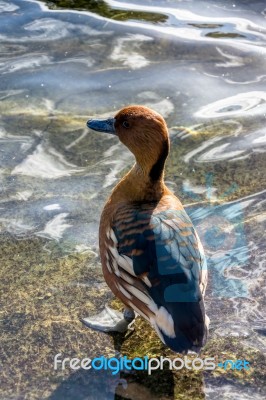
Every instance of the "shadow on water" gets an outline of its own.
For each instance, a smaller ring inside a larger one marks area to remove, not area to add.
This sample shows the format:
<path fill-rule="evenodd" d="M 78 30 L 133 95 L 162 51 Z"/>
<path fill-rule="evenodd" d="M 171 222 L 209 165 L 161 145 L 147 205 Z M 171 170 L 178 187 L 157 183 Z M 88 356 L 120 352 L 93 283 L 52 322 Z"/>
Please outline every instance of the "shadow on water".
<path fill-rule="evenodd" d="M 165 398 L 169 400 L 174 400 L 175 386 L 173 372 L 166 368 L 162 370 L 156 370 L 152 372 L 152 376 L 147 377 L 147 371 L 141 371 L 137 370 L 131 371 L 128 370 L 116 371 L 115 365 L 113 364 L 112 370 L 80 370 L 71 374 L 67 379 L 63 381 L 49 397 L 49 400 L 93 400 L 97 399 L 106 400 L 121 400 L 126 399 L 143 400 L 153 400 Z M 121 355 L 121 349 L 124 341 L 128 338 L 129 334 L 121 334 L 116 333 L 107 335 L 113 338 L 114 355 L 117 359 Z"/>
<path fill-rule="evenodd" d="M 176 398 L 174 394 L 174 382 L 172 372 L 166 369 L 167 370 L 154 372 L 153 375 L 155 385 L 160 385 L 161 390 L 163 390 L 162 397 L 157 395 L 155 390 L 147 386 L 147 377 L 137 372 L 133 375 L 126 374 L 128 375 L 113 376 L 105 372 L 90 373 L 83 371 L 72 374 L 70 378 L 60 384 L 53 394 L 47 399 L 52 400 L 94 400 L 98 398 L 102 400 L 122 400 L 126 399 L 143 400 L 151 400 L 162 399 L 173 400 Z"/>

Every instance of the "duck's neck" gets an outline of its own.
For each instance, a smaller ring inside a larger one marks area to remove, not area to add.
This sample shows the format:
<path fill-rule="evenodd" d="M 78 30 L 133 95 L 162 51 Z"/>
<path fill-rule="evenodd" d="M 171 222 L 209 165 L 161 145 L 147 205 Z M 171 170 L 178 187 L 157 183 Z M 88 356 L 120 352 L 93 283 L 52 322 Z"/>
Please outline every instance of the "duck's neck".
<path fill-rule="evenodd" d="M 166 188 L 163 177 L 163 172 L 160 177 L 160 178 L 155 181 L 153 181 L 150 177 L 141 167 L 137 162 L 132 168 L 120 181 L 116 186 L 113 191 L 111 196 L 111 200 L 115 202 L 130 201 L 136 202 L 141 201 L 146 201 L 150 202 L 159 200 L 165 192 Z"/>
<path fill-rule="evenodd" d="M 169 150 L 169 142 L 167 141 L 161 152 L 159 157 L 153 162 L 148 164 L 140 163 L 136 158 L 136 162 L 132 168 L 121 180 L 114 189 L 111 196 L 111 201 L 117 202 L 124 201 L 148 201 L 148 202 L 160 200 L 163 195 L 169 191 L 164 182 L 164 169 L 165 163 Z"/>

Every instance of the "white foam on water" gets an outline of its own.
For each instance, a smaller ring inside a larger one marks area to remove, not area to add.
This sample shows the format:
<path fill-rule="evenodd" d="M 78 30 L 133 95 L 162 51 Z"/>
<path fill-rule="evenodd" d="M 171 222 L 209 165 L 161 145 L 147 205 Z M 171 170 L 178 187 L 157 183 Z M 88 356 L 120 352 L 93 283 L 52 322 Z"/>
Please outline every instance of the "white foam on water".
<path fill-rule="evenodd" d="M 49 210 L 47 211 L 54 210 L 60 210 L 61 208 L 61 206 L 59 204 L 55 203 L 56 204 L 51 204 L 43 207 L 44 210 Z"/>
<path fill-rule="evenodd" d="M 65 231 L 72 226 L 72 224 L 66 223 L 67 216 L 70 214 L 66 213 L 60 213 L 53 218 L 49 221 L 46 224 L 43 230 L 36 233 L 37 236 L 47 237 L 48 238 L 58 240 L 62 238 Z"/>
<path fill-rule="evenodd" d="M 212 118 L 219 117 L 245 115 L 249 114 L 254 115 L 254 113 L 262 112 L 262 108 L 266 110 L 266 92 L 260 91 L 254 91 L 250 92 L 240 93 L 237 95 L 222 99 L 209 104 L 203 107 L 195 113 L 195 117 L 208 118 Z"/>
<path fill-rule="evenodd" d="M 84 171 L 84 168 L 80 168 L 73 164 L 69 163 L 64 159 L 63 155 L 59 153 L 50 147 L 45 148 L 43 144 L 39 144 L 33 154 L 30 155 L 18 165 L 12 171 L 11 175 L 22 175 L 36 177 L 46 179 L 56 179 L 65 176 L 69 176 Z"/>
<path fill-rule="evenodd" d="M 34 69 L 52 63 L 52 58 L 45 55 L 40 55 L 36 54 L 34 55 L 28 54 L 15 59 L 8 59 L 4 62 L 0 62 L 0 72 L 3 74 L 9 73 L 13 73 L 24 69 Z"/>
<path fill-rule="evenodd" d="M 123 66 L 127 66 L 133 69 L 137 69 L 145 67 L 150 64 L 150 61 L 146 59 L 143 55 L 139 53 L 139 49 L 141 45 L 141 43 L 145 42 L 149 42 L 153 41 L 153 38 L 145 35 L 137 34 L 131 34 L 126 37 L 120 38 L 117 39 L 113 50 L 110 56 L 110 60 L 121 62 Z"/>
<path fill-rule="evenodd" d="M 10 2 L 8 3 L 4 1 L 0 1 L 0 13 L 7 12 L 13 12 L 19 9 L 19 6 L 16 5 Z"/>

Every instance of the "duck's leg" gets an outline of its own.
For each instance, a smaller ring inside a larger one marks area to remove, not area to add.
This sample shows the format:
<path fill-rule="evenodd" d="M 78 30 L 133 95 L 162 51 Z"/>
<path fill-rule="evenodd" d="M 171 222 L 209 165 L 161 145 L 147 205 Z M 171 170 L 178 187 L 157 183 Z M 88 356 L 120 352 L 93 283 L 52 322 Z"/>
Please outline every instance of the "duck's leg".
<path fill-rule="evenodd" d="M 92 329 L 104 332 L 118 332 L 123 333 L 130 329 L 135 318 L 135 312 L 130 308 L 126 308 L 123 313 L 112 309 L 107 306 L 105 306 L 104 310 L 100 313 L 94 316 L 86 318 L 80 320 L 87 326 Z"/>

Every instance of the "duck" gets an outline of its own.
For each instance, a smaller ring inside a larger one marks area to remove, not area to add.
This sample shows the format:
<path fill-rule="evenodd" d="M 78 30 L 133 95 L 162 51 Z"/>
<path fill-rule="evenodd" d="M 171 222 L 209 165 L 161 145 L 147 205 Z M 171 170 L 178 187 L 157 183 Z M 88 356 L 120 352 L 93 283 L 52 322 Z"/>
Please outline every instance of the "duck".
<path fill-rule="evenodd" d="M 113 293 L 124 305 L 124 311 L 120 312 L 107 306 L 98 314 L 81 320 L 87 327 L 104 332 L 119 332 L 123 333 L 132 327 L 137 314 L 147 320 L 165 345 L 176 353 L 199 352 L 206 342 L 208 334 L 209 319 L 206 314 L 204 300 L 207 283 L 207 262 L 200 239 L 180 200 L 167 186 L 164 179 L 165 165 L 170 149 L 170 141 L 167 125 L 163 117 L 157 112 L 145 106 L 139 105 L 130 105 L 123 108 L 112 117 L 105 119 L 89 119 L 86 126 L 92 130 L 113 135 L 135 155 L 135 162 L 131 169 L 115 186 L 105 204 L 101 215 L 99 229 L 99 248 L 104 279 Z"/>

